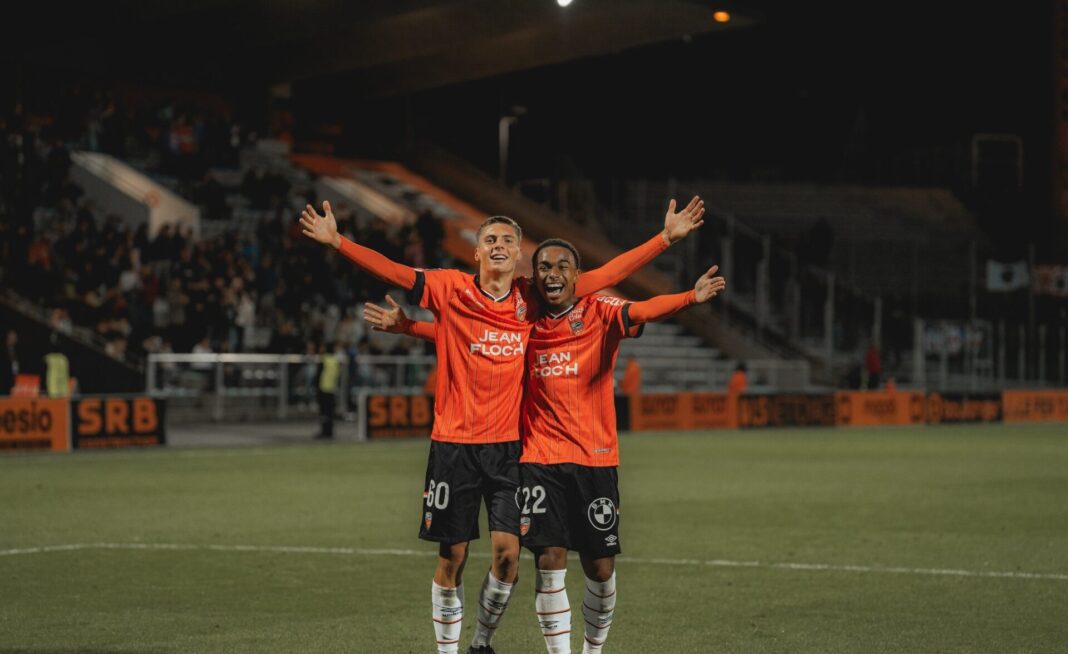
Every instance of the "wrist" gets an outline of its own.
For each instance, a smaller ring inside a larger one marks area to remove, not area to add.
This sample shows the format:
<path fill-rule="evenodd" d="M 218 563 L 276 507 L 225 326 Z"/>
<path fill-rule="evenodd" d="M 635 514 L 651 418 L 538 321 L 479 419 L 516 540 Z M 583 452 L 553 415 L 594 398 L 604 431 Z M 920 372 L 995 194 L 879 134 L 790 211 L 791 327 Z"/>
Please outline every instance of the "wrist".
<path fill-rule="evenodd" d="M 329 244 L 333 249 L 338 250 L 340 249 L 342 242 L 340 234 L 335 234 L 330 244 Z"/>
<path fill-rule="evenodd" d="M 660 234 L 663 240 L 667 246 L 673 245 L 674 241 L 670 237 L 667 230 L 665 229 Z"/>

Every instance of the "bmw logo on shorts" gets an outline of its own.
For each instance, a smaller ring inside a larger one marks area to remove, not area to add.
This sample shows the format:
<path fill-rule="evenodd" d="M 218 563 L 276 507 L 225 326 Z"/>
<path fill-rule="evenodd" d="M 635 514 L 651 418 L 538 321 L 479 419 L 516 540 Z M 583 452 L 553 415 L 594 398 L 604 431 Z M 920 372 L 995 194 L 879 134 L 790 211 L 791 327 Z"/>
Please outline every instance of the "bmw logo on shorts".
<path fill-rule="evenodd" d="M 594 528 L 603 531 L 607 531 L 611 529 L 615 526 L 617 518 L 617 513 L 616 508 L 612 500 L 605 497 L 594 500 L 589 506 L 588 511 L 588 517 L 591 524 Z"/>

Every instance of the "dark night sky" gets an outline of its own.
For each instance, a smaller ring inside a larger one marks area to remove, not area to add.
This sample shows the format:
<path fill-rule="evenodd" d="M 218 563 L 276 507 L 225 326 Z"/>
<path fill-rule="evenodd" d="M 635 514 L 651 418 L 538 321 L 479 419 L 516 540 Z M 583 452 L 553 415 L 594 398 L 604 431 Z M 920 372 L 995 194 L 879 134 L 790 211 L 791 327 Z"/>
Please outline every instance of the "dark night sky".
<path fill-rule="evenodd" d="M 417 136 L 443 144 L 492 172 L 496 166 L 497 119 L 510 105 L 524 105 L 528 111 L 513 131 L 513 167 L 517 176 L 554 177 L 573 164 L 590 176 L 714 175 L 745 179 L 754 170 L 778 169 L 782 178 L 810 177 L 832 181 L 850 181 L 851 169 L 875 170 L 880 162 L 902 161 L 919 149 L 962 147 L 975 132 L 1012 132 L 1024 137 L 1029 186 L 1048 184 L 1050 127 L 1052 118 L 1052 32 L 1049 3 L 1033 2 L 996 12 L 906 1 L 895 5 L 856 3 L 843 9 L 821 3 L 771 12 L 766 24 L 533 70 L 421 93 L 406 99 L 344 105 L 354 150 L 376 147 L 375 140 L 400 133 L 405 111 L 413 117 Z M 908 183 L 908 176 L 883 173 L 872 181 Z M 362 120 L 377 125 L 373 135 L 355 128 Z M 847 144 L 861 158 L 844 160 Z"/>

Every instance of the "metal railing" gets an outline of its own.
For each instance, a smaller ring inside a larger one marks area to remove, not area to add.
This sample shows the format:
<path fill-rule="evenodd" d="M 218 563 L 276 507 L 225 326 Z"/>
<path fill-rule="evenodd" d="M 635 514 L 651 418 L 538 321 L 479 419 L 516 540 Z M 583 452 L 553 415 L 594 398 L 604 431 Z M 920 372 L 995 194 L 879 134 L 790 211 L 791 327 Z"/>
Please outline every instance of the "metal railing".
<path fill-rule="evenodd" d="M 278 419 L 315 412 L 321 356 L 273 354 L 256 354 L 158 353 L 149 355 L 145 374 L 146 392 L 155 397 L 169 398 L 169 414 L 186 410 L 192 412 L 192 417 L 203 416 L 206 410 L 213 421 L 222 421 L 230 414 L 243 417 L 272 415 Z M 353 358 L 346 356 L 342 364 L 336 404 L 340 411 L 348 413 L 359 407 L 351 402 L 362 388 L 373 388 L 378 392 L 408 392 L 420 388 L 437 359 L 428 355 L 359 355 Z"/>

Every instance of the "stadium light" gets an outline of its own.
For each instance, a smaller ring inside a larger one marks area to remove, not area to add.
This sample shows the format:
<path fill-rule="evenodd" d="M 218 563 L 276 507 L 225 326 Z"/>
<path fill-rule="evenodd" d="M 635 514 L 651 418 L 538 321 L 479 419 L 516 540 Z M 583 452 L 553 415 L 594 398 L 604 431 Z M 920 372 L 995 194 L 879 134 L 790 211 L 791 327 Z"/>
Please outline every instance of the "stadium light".
<path fill-rule="evenodd" d="M 730 13 L 726 11 L 716 11 L 713 15 L 714 21 L 721 23 L 726 23 L 730 21 L 731 17 Z"/>
<path fill-rule="evenodd" d="M 557 0 L 558 5 L 561 7 L 566 7 L 570 5 L 572 1 L 573 0 Z"/>

